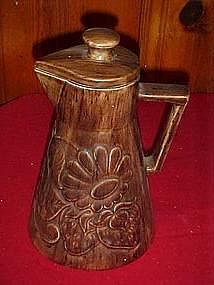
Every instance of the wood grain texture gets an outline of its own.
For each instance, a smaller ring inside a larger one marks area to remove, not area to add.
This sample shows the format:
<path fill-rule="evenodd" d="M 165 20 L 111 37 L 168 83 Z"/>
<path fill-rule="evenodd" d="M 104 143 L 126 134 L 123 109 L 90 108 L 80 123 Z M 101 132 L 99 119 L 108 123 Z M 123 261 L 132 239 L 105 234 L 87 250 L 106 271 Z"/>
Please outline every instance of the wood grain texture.
<path fill-rule="evenodd" d="M 91 29 L 87 29 L 83 34 L 83 39 L 86 44 L 90 47 L 92 48 L 103 49 L 111 49 L 118 45 L 120 41 L 120 39 L 119 34 L 114 31 L 110 29 L 104 28 L 89 28 Z"/>
<path fill-rule="evenodd" d="M 172 141 L 189 99 L 189 88 L 185 85 L 165 84 L 139 83 L 139 89 L 138 98 L 147 101 L 161 102 L 170 103 L 170 109 L 168 109 L 165 119 L 162 123 L 162 127 L 160 128 L 160 132 L 156 140 L 152 153 L 145 157 L 146 167 L 148 173 L 153 173 L 161 170 L 171 145 Z"/>
<path fill-rule="evenodd" d="M 3 51 L 4 73 L 4 95 L 5 100 L 9 100 L 15 97 L 20 96 L 29 92 L 33 92 L 42 91 L 39 87 L 38 81 L 37 81 L 33 70 L 34 58 L 49 51 L 49 49 L 58 49 L 60 46 L 60 40 L 51 40 L 55 35 L 63 35 L 69 32 L 80 29 L 80 25 L 79 20 L 81 16 L 81 3 L 78 1 L 44 1 L 40 0 L 36 1 L 5 1 L 1 1 L 3 43 L 2 41 Z M 39 45 L 40 42 L 48 39 L 50 40 L 49 44 Z M 64 45 L 65 41 L 61 44 Z"/>
<path fill-rule="evenodd" d="M 122 46 L 118 51 L 115 46 L 115 60 L 91 58 L 91 54 L 85 46 L 79 45 L 73 48 L 66 49 L 45 57 L 36 62 L 35 70 L 55 107 L 54 118 L 51 135 L 34 198 L 29 228 L 32 241 L 39 251 L 50 259 L 63 265 L 84 269 L 102 270 L 118 267 L 133 261 L 144 253 L 151 242 L 153 229 L 150 200 L 148 190 L 148 180 L 146 175 L 160 170 L 170 147 L 174 135 L 188 100 L 188 90 L 186 86 L 138 83 L 140 71 L 137 58 L 134 53 L 124 54 Z M 154 149 L 151 155 L 145 156 L 142 148 L 136 114 L 136 104 L 138 99 L 155 101 L 170 102 L 172 106 Z M 100 30 L 97 38 L 97 29 L 90 30 L 90 42 L 96 38 L 96 47 L 99 46 L 100 53 L 109 43 L 109 35 L 116 35 L 111 30 L 105 29 Z M 125 69 L 127 62 L 133 62 L 129 70 Z M 106 32 L 105 47 L 100 47 Z M 134 71 L 135 77 L 129 77 Z M 79 77 L 80 72 L 85 76 Z M 103 85 L 98 85 L 99 80 Z M 109 71 L 104 72 L 105 68 Z"/>
<path fill-rule="evenodd" d="M 115 47 L 119 44 L 120 40 L 120 37 L 118 33 L 111 29 L 103 28 L 91 28 L 86 30 L 83 34 L 83 39 L 86 45 L 87 45 L 88 52 L 88 58 L 100 61 L 111 62 L 117 59 L 117 56 L 115 52 Z"/>
<path fill-rule="evenodd" d="M 93 57 L 91 52 L 91 48 L 86 45 L 79 45 L 74 47 L 51 54 L 36 61 L 35 67 L 35 71 L 40 74 L 45 74 L 62 80 L 63 81 L 87 87 L 88 88 L 103 88 L 110 89 L 117 88 L 134 83 L 139 77 L 140 70 L 137 56 L 129 50 L 117 45 L 114 49 L 107 49 L 99 48 L 97 52 L 93 51 Z"/>
<path fill-rule="evenodd" d="M 185 83 L 190 82 L 191 91 L 198 92 L 213 92 L 214 88 L 213 74 L 214 68 L 213 39 L 214 19 L 213 15 L 214 1 L 203 1 L 204 13 L 200 23 L 192 29 L 185 28 L 180 21 L 179 15 L 185 5 L 189 1 L 179 0 L 174 1 L 166 0 L 162 1 L 145 0 L 143 3 L 141 21 L 141 29 L 140 46 L 141 56 L 140 54 L 141 65 L 144 70 L 143 79 L 145 81 L 171 83 Z"/>
<path fill-rule="evenodd" d="M 115 0 L 101 1 L 73 0 L 54 1 L 34 0 L 12 1 L 2 0 L 0 4 L 1 8 L 1 42 L 2 52 L 0 55 L 1 71 L 2 75 L 0 78 L 1 89 L 0 104 L 19 96 L 32 92 L 42 91 L 39 85 L 33 70 L 33 66 L 36 58 L 61 49 L 69 47 L 82 42 L 81 37 L 81 32 L 86 28 L 93 26 L 115 27 L 115 29 L 126 35 L 122 37 L 122 42 L 127 44 L 130 47 L 135 46 L 138 36 L 140 1 L 134 1 L 134 6 L 132 0 L 122 1 L 113 1 Z M 134 44 L 127 38 L 127 35 L 133 39 Z"/>
<path fill-rule="evenodd" d="M 144 80 L 168 83 L 186 83 L 189 79 L 192 92 L 214 92 L 213 73 L 213 52 L 214 40 L 212 34 L 214 27 L 214 16 L 212 12 L 214 8 L 214 1 L 207 0 L 203 1 L 205 12 L 200 24 L 191 30 L 186 29 L 179 20 L 179 15 L 187 0 L 177 0 L 173 1 L 137 0 L 116 1 L 112 0 L 103 1 L 91 0 L 52 0 L 17 0 L 12 1 L 2 0 L 0 4 L 1 8 L 1 35 L 0 39 L 1 43 L 0 63 L 1 73 L 0 80 L 1 88 L 0 103 L 6 102 L 14 98 L 30 92 L 42 91 L 33 71 L 33 64 L 38 57 L 81 43 L 81 31 L 86 28 L 97 26 L 114 28 L 121 34 L 121 44 L 135 52 L 140 54 L 141 66 L 144 71 Z"/>
<path fill-rule="evenodd" d="M 1 103 L 6 101 L 5 94 L 5 87 L 4 74 L 5 76 L 4 69 L 4 62 L 3 45 L 3 32 L 1 28 L 2 26 L 2 20 L 1 9 L 0 12 L 0 44 L 1 42 L 0 47 L 0 105 Z"/>
<path fill-rule="evenodd" d="M 75 87 L 66 83 L 59 99 L 56 109 L 57 111 L 52 133 L 35 196 L 30 223 L 30 232 L 34 245 L 45 255 L 50 259 L 60 264 L 82 269 L 100 270 L 114 268 L 131 262 L 144 253 L 150 244 L 152 236 L 152 223 L 147 181 L 144 163 L 138 134 L 136 130 L 136 120 L 135 105 L 137 84 L 114 91 L 89 90 Z"/>

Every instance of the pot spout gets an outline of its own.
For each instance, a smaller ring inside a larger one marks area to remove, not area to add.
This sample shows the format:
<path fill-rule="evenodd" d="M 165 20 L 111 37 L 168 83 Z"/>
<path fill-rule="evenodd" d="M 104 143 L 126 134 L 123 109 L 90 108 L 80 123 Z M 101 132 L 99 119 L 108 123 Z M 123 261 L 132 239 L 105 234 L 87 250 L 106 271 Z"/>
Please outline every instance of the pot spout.
<path fill-rule="evenodd" d="M 35 71 L 38 78 L 45 92 L 52 103 L 55 107 L 58 103 L 60 98 L 61 92 L 65 83 L 66 82 L 61 81 L 61 80 L 51 76 L 50 75 L 43 72 L 36 68 L 35 67 Z"/>

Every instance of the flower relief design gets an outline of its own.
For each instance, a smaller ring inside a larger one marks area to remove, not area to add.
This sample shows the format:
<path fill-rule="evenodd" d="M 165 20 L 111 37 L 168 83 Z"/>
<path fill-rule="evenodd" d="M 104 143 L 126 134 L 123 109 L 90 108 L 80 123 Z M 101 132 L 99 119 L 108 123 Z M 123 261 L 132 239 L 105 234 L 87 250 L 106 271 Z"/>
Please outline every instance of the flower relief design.
<path fill-rule="evenodd" d="M 109 153 L 105 146 L 96 146 L 92 151 L 86 150 L 82 150 L 77 153 L 77 159 L 69 161 L 66 170 L 62 176 L 62 184 L 63 186 L 62 191 L 64 198 L 68 201 L 74 202 L 77 208 L 82 209 L 90 208 L 94 212 L 99 212 L 104 208 L 111 208 L 116 202 L 120 201 L 123 195 L 128 190 L 128 183 L 132 175 L 132 172 L 130 168 L 130 155 L 122 155 L 121 148 L 117 147 L 112 148 Z"/>
<path fill-rule="evenodd" d="M 120 146 L 117 146 L 109 149 L 104 145 L 96 145 L 91 149 L 82 149 L 78 150 L 74 159 L 68 159 L 60 173 L 58 188 L 53 189 L 54 194 L 51 196 L 52 204 L 59 205 L 55 214 L 47 220 L 47 226 L 52 227 L 52 236 L 54 236 L 53 231 L 56 231 L 54 242 L 56 242 L 62 237 L 65 249 L 70 255 L 81 255 L 86 253 L 101 243 L 107 247 L 112 248 L 125 248 L 129 249 L 134 248 L 139 244 L 141 224 L 141 215 L 139 207 L 135 201 L 123 201 L 124 194 L 128 191 L 129 185 L 132 175 L 130 156 L 123 153 Z M 48 208 L 52 207 L 49 203 Z"/>

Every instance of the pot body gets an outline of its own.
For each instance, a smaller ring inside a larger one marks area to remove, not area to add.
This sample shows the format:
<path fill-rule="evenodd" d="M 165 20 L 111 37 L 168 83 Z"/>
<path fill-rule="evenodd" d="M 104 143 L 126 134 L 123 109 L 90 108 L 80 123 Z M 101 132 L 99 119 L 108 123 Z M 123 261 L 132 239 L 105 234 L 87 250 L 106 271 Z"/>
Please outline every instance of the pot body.
<path fill-rule="evenodd" d="M 61 264 L 77 268 L 99 270 L 114 268 L 133 261 L 144 253 L 148 247 L 152 237 L 152 222 L 150 202 L 144 160 L 137 123 L 135 106 L 137 95 L 137 84 L 113 90 L 91 90 L 75 86 L 71 84 L 61 82 L 60 93 L 56 106 L 55 118 L 50 140 L 44 160 L 33 202 L 30 223 L 30 234 L 34 244 L 40 251 L 50 259 Z"/>

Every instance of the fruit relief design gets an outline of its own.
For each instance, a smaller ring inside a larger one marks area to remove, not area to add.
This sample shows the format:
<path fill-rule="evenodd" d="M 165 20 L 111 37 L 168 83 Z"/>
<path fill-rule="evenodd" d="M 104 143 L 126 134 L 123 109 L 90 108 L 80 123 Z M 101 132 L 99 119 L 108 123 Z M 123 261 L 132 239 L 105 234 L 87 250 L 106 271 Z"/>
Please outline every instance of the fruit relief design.
<path fill-rule="evenodd" d="M 60 241 L 64 243 L 64 249 L 71 255 L 81 255 L 85 254 L 101 243 L 108 248 L 123 249 L 134 249 L 139 245 L 140 239 L 140 232 L 142 229 L 142 221 L 140 209 L 135 200 L 127 201 L 124 197 L 129 190 L 129 184 L 133 174 L 131 165 L 130 156 L 124 152 L 120 146 L 109 147 L 105 145 L 95 145 L 89 149 L 80 149 L 63 141 L 62 139 L 54 137 L 49 146 L 48 153 L 38 191 L 37 203 L 34 207 L 34 218 L 36 227 L 42 239 L 49 244 L 54 244 Z"/>

